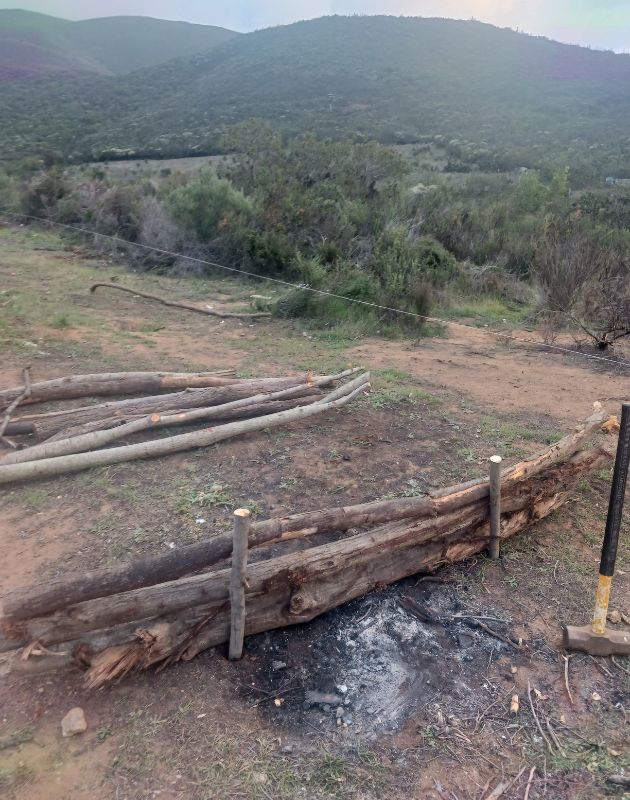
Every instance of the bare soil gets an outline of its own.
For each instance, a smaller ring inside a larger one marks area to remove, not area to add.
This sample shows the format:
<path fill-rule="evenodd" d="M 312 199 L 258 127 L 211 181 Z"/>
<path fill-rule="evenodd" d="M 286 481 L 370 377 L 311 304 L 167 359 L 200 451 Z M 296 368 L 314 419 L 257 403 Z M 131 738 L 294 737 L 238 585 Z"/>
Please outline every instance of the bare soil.
<path fill-rule="evenodd" d="M 9 798 L 63 800 L 90 798 L 195 800 L 203 798 L 397 798 L 478 800 L 523 771 L 501 797 L 523 799 L 529 783 L 529 800 L 624 796 L 607 778 L 629 772 L 630 661 L 570 656 L 567 691 L 560 625 L 588 621 L 610 484 L 609 469 L 582 483 L 563 510 L 509 544 L 498 564 L 481 557 L 440 572 L 433 581 L 421 575 L 362 598 L 304 625 L 248 638 L 242 662 L 228 663 L 221 648 L 159 673 L 141 673 L 98 692 L 87 692 L 79 672 L 0 681 L 0 793 Z M 110 259 L 95 259 L 42 231 L 0 228 L 0 386 L 18 384 L 22 367 L 30 362 L 36 379 L 103 369 L 235 368 L 244 375 L 337 370 L 352 361 L 374 371 L 374 392 L 348 410 L 273 432 L 260 432 L 201 451 L 11 487 L 0 496 L 1 590 L 178 546 L 229 527 L 231 509 L 247 503 L 258 517 L 425 491 L 483 474 L 487 457 L 497 451 L 509 461 L 536 450 L 571 429 L 599 399 L 614 414 L 629 388 L 627 368 L 517 344 L 509 348 L 486 331 L 449 327 L 448 337 L 411 341 L 353 340 L 271 320 L 249 325 L 200 317 L 128 297 L 86 292 L 91 282 L 111 276 L 153 292 L 241 308 L 250 289 L 227 281 L 188 281 L 128 274 Z M 630 614 L 630 526 L 625 522 L 612 606 Z M 72 739 L 61 738 L 60 719 L 76 704 L 86 710 L 88 733 Z M 412 598 L 445 623 L 428 625 L 406 610 L 403 598 Z M 537 715 L 548 738 L 547 719 L 559 741 L 545 744 L 528 703 L 528 682 Z M 475 625 L 470 616 L 482 616 L 499 637 Z M 518 694 L 520 711 L 511 715 L 509 702 Z M 312 691 L 331 696 L 314 703 Z"/>

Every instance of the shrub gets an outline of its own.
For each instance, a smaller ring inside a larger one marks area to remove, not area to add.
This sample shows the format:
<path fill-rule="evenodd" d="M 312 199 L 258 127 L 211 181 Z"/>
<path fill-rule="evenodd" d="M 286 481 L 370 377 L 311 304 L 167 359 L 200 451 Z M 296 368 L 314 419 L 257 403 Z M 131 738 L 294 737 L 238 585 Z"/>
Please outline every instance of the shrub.
<path fill-rule="evenodd" d="M 373 271 L 392 300 L 403 301 L 409 297 L 411 289 L 420 281 L 428 283 L 435 287 L 443 286 L 456 272 L 456 259 L 441 244 L 431 237 L 410 238 L 405 228 L 398 226 L 386 229 L 377 243 L 374 255 Z"/>
<path fill-rule="evenodd" d="M 293 263 L 295 252 L 282 235 L 273 231 L 250 231 L 246 237 L 244 245 L 244 266 L 249 270 L 258 274 L 274 276 L 288 274 Z"/>
<path fill-rule="evenodd" d="M 56 168 L 52 168 L 32 179 L 27 186 L 21 197 L 21 207 L 25 215 L 46 217 L 51 215 L 60 199 L 68 193 L 68 187 L 62 173 Z"/>
<path fill-rule="evenodd" d="M 204 169 L 195 181 L 173 191 L 166 199 L 167 206 L 177 221 L 195 234 L 200 241 L 208 242 L 235 224 L 243 224 L 250 216 L 252 208 L 249 200 L 227 180 L 218 178 L 213 171 Z"/>

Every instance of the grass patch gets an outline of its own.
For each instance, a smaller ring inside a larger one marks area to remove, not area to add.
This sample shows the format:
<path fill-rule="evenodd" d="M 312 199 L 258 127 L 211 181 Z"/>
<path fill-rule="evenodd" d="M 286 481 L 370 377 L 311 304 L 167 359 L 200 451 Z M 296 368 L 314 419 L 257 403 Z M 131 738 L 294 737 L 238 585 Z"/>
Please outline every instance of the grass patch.
<path fill-rule="evenodd" d="M 452 298 L 448 305 L 439 309 L 439 316 L 454 320 L 461 319 L 481 324 L 509 324 L 516 325 L 524 323 L 531 315 L 534 309 L 530 306 L 507 301 L 499 297 L 484 295 L 486 296 L 474 297 Z"/>

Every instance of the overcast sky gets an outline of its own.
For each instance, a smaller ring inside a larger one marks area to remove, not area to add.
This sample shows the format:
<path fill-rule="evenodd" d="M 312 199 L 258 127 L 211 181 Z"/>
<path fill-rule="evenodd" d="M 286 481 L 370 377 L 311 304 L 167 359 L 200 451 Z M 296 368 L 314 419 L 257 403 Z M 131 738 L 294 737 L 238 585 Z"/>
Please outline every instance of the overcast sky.
<path fill-rule="evenodd" d="M 24 2 L 0 3 L 0 8 L 22 8 L 71 19 L 128 14 L 134 14 L 223 26 L 234 30 L 245 31 L 331 14 L 386 14 L 416 16 L 441 16 L 467 19 L 471 17 L 503 26 L 508 26 L 563 41 L 630 52 L 630 0 L 36 0 Z"/>

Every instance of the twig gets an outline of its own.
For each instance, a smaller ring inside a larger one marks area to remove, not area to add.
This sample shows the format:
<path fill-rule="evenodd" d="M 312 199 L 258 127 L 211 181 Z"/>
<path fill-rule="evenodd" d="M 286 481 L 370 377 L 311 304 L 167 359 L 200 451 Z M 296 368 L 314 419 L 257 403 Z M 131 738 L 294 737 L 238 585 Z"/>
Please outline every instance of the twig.
<path fill-rule="evenodd" d="M 629 670 L 617 662 L 614 656 L 611 656 L 611 660 L 614 665 L 619 669 L 625 673 L 629 675 L 630 675 L 630 670 Z"/>
<path fill-rule="evenodd" d="M 614 677 L 613 674 L 606 666 L 593 656 L 589 654 L 589 658 L 593 661 L 600 671 L 608 677 Z"/>
<path fill-rule="evenodd" d="M 535 723 L 541 736 L 545 742 L 548 748 L 550 753 L 553 754 L 553 748 L 549 740 L 545 734 L 543 730 L 538 717 L 535 710 L 533 701 L 531 695 L 531 685 L 528 679 L 528 687 L 527 687 L 529 703 Z"/>
<path fill-rule="evenodd" d="M 525 765 L 511 781 L 504 781 L 500 782 L 490 794 L 486 796 L 485 800 L 497 800 L 505 794 L 518 780 L 527 767 Z"/>
<path fill-rule="evenodd" d="M 529 796 L 530 790 L 532 783 L 536 768 L 537 767 L 533 766 L 530 771 L 524 795 L 523 800 L 528 800 Z"/>
<path fill-rule="evenodd" d="M 10 421 L 11 415 L 15 409 L 19 406 L 21 402 L 29 397 L 31 393 L 30 366 L 23 369 L 24 389 L 6 409 L 2 420 L 0 423 L 0 438 L 3 438 Z"/>
<path fill-rule="evenodd" d="M 470 617 L 467 619 L 472 625 L 482 629 L 490 635 L 507 644 L 518 651 L 520 651 L 521 647 L 510 639 L 494 630 L 478 619 Z"/>
<path fill-rule="evenodd" d="M 545 719 L 545 723 L 550 735 L 553 742 L 556 746 L 561 755 L 564 756 L 565 754 L 559 740 L 557 735 L 554 730 L 548 717 Z"/>
<path fill-rule="evenodd" d="M 569 676 L 568 672 L 569 662 L 570 656 L 563 655 L 564 665 L 564 674 L 565 686 L 571 705 L 575 704 L 574 703 L 569 683 Z"/>

